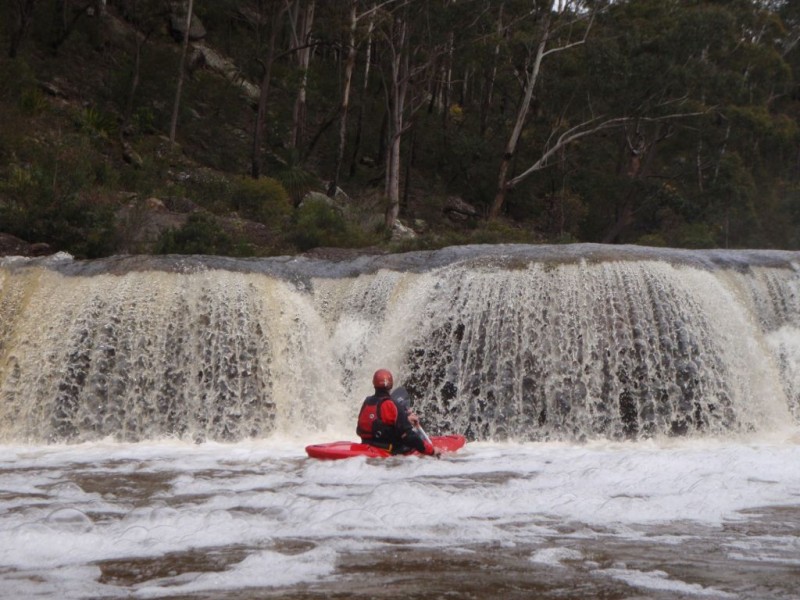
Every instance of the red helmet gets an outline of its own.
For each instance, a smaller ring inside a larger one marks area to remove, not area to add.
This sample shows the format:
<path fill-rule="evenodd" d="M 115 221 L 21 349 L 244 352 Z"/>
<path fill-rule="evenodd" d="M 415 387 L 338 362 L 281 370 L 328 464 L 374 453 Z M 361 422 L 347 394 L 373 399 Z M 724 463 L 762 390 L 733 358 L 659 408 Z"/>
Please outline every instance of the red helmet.
<path fill-rule="evenodd" d="M 393 386 L 393 378 L 392 374 L 389 370 L 385 369 L 379 369 L 374 373 L 373 378 L 373 385 L 375 389 L 383 389 L 390 390 Z"/>

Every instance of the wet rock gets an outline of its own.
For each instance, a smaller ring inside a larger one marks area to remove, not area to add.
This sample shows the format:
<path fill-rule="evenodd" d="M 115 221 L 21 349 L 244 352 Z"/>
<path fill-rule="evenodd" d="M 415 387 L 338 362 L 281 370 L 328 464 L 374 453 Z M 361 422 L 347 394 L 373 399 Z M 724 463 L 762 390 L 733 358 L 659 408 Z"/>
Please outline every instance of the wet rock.
<path fill-rule="evenodd" d="M 0 256 L 21 256 L 32 257 L 49 255 L 53 252 L 52 248 L 46 243 L 30 243 L 10 234 L 4 233 L 0 233 Z"/>

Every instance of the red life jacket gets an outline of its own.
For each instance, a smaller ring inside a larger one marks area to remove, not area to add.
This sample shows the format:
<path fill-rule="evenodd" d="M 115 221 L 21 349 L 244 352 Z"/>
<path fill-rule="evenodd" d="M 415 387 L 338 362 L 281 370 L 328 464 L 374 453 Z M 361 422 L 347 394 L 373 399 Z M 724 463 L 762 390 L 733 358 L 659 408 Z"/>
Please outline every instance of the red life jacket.
<path fill-rule="evenodd" d="M 386 448 L 390 448 L 397 442 L 396 437 L 395 426 L 383 422 L 380 415 L 382 404 L 387 401 L 393 402 L 390 396 L 382 394 L 380 395 L 376 394 L 365 399 L 360 411 L 357 424 L 357 433 L 361 438 L 364 443 Z"/>

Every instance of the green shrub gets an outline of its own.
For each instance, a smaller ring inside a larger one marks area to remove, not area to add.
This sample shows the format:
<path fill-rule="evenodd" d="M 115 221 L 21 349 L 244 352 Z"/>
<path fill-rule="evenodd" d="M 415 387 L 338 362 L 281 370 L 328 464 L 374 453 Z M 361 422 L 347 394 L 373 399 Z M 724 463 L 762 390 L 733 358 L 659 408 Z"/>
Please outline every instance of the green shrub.
<path fill-rule="evenodd" d="M 212 215 L 197 212 L 190 215 L 182 227 L 175 229 L 168 229 L 161 234 L 156 249 L 156 254 L 194 254 L 217 255 L 231 255 L 237 247 L 231 237 L 221 228 Z"/>
<path fill-rule="evenodd" d="M 29 177 L 13 176 L 11 181 L 0 188 L 8 200 L 0 206 L 0 219 L 4 224 L 4 230 L 29 242 L 46 242 L 54 250 L 65 250 L 80 258 L 95 258 L 113 253 L 115 245 L 113 204 L 102 194 L 87 190 L 65 195 L 58 195 L 55 190 L 43 177 L 41 171 Z"/>
<path fill-rule="evenodd" d="M 20 91 L 19 104 L 19 108 L 22 113 L 27 116 L 35 116 L 44 112 L 48 106 L 43 94 L 38 88 L 32 87 L 27 87 Z"/>
<path fill-rule="evenodd" d="M 535 243 L 540 241 L 533 230 L 514 225 L 509 222 L 502 220 L 482 222 L 470 235 L 466 243 L 475 244 L 521 243 Z"/>
<path fill-rule="evenodd" d="M 286 169 L 276 173 L 275 177 L 282 185 L 289 195 L 294 206 L 299 206 L 306 194 L 311 191 L 319 187 L 319 181 L 314 175 L 297 165 L 293 165 Z"/>
<path fill-rule="evenodd" d="M 118 184 L 120 179 L 118 170 L 108 159 L 104 160 L 100 159 L 93 162 L 93 166 L 94 180 L 98 185 L 109 188 L 115 188 Z"/>
<path fill-rule="evenodd" d="M 582 223 L 588 213 L 588 207 L 579 194 L 569 190 L 564 190 L 560 192 L 536 195 L 531 202 L 531 207 L 537 229 L 555 239 L 573 239 L 578 235 Z"/>
<path fill-rule="evenodd" d="M 142 161 L 136 165 L 126 165 L 119 170 L 120 186 L 124 189 L 146 197 L 151 195 L 166 196 L 169 183 L 171 166 L 169 161 L 165 159 L 166 143 L 163 139 L 157 136 L 142 136 L 142 137 L 131 140 L 131 149 Z"/>
<path fill-rule="evenodd" d="M 636 240 L 635 244 L 640 246 L 663 247 L 668 246 L 667 242 L 664 238 L 660 233 L 649 233 L 641 236 Z"/>
<path fill-rule="evenodd" d="M 238 211 L 243 217 L 277 228 L 284 225 L 292 210 L 291 202 L 288 194 L 280 182 L 274 179 L 267 177 L 256 179 L 244 177 L 239 177 L 232 182 L 231 200 L 234 209 Z"/>
<path fill-rule="evenodd" d="M 148 107 L 139 107 L 135 112 L 133 116 L 133 124 L 138 132 L 142 134 L 152 134 L 156 132 L 155 123 L 155 118 L 153 110 Z"/>
<path fill-rule="evenodd" d="M 14 60 L 0 60 L 0 99 L 5 100 L 18 101 L 23 93 L 32 90 L 37 89 L 36 78 L 34 72 L 25 60 L 19 58 Z"/>
<path fill-rule="evenodd" d="M 99 110 L 93 107 L 87 107 L 78 112 L 75 118 L 76 126 L 80 132 L 86 133 L 92 136 L 97 136 L 106 138 L 115 133 L 116 125 L 113 118 Z"/>
<path fill-rule="evenodd" d="M 93 153 L 87 140 L 80 136 L 66 136 L 57 143 L 45 146 L 30 144 L 17 148 L 24 162 L 10 164 L 5 179 L 0 180 L 0 192 L 5 200 L 0 206 L 0 220 L 5 231 L 31 242 L 45 242 L 54 250 L 65 250 L 79 257 L 93 258 L 113 253 L 115 241 L 113 204 L 101 184 L 113 182 L 114 173 L 101 157 Z"/>
<path fill-rule="evenodd" d="M 376 242 L 376 238 L 367 235 L 358 227 L 350 224 L 339 211 L 323 199 L 319 198 L 312 198 L 305 201 L 297 210 L 292 240 L 299 249 L 304 251 L 316 247 L 324 246 L 333 247 L 363 247 Z"/>
<path fill-rule="evenodd" d="M 705 223 L 692 223 L 681 226 L 676 233 L 676 246 L 684 248 L 712 248 L 717 246 L 717 238 L 711 224 Z"/>
<path fill-rule="evenodd" d="M 194 202 L 210 212 L 219 215 L 228 213 L 235 208 L 233 197 L 236 192 L 234 183 L 229 179 L 211 172 L 197 172 L 183 182 L 183 193 Z M 175 189 L 171 192 L 174 196 Z"/>

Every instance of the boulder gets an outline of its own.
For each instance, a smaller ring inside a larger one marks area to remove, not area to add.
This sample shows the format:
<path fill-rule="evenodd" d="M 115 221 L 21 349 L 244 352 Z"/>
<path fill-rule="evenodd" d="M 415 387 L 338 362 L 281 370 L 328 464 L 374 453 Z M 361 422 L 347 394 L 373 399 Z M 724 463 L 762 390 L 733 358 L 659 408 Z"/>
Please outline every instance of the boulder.
<path fill-rule="evenodd" d="M 392 229 L 391 236 L 391 241 L 399 241 L 415 239 L 417 235 L 415 231 L 409 227 L 405 225 L 398 219 L 395 223 Z"/>
<path fill-rule="evenodd" d="M 177 42 L 182 42 L 184 38 L 186 29 L 186 15 L 181 12 L 174 12 L 170 15 L 169 24 L 169 29 L 172 36 Z M 207 34 L 205 27 L 197 16 L 193 13 L 189 33 L 189 40 L 193 42 L 198 41 L 205 38 Z"/>
<path fill-rule="evenodd" d="M 452 220 L 459 221 L 466 221 L 470 219 L 477 218 L 481 216 L 479 211 L 473 206 L 459 197 L 449 197 L 445 202 L 443 209 L 445 215 Z"/>
<path fill-rule="evenodd" d="M 120 250 L 124 253 L 152 253 L 162 233 L 168 229 L 178 229 L 188 220 L 188 213 L 171 212 L 159 198 L 151 197 L 141 200 L 132 200 L 127 204 L 118 209 L 116 214 L 117 234 Z"/>
<path fill-rule="evenodd" d="M 123 142 L 122 147 L 122 153 L 123 159 L 127 163 L 132 165 L 137 168 L 141 168 L 144 162 L 142 158 L 127 142 Z"/>
<path fill-rule="evenodd" d="M 166 207 L 162 200 L 158 198 L 154 197 L 148 197 L 144 202 L 145 208 L 150 211 L 157 212 L 168 212 Z"/>
<path fill-rule="evenodd" d="M 323 182 L 327 191 L 327 195 L 332 198 L 337 202 L 341 204 L 351 204 L 351 199 L 346 192 L 345 193 L 341 187 L 336 186 L 335 191 L 332 187 L 332 182 Z"/>
<path fill-rule="evenodd" d="M 260 95 L 260 91 L 259 87 L 248 81 L 237 67 L 233 61 L 225 57 L 218 52 L 204 44 L 196 44 L 193 49 L 189 61 L 191 70 L 206 68 L 222 76 L 233 85 L 239 87 L 245 97 L 252 102 L 257 102 Z"/>
<path fill-rule="evenodd" d="M 337 211 L 341 212 L 342 208 L 336 198 L 332 198 L 321 192 L 315 191 L 311 191 L 306 193 L 298 206 L 298 209 L 308 202 L 316 202 L 327 205 Z"/>
<path fill-rule="evenodd" d="M 0 256 L 24 256 L 28 257 L 48 255 L 52 253 L 51 247 L 45 243 L 29 243 L 10 234 L 4 233 L 0 233 Z"/>

